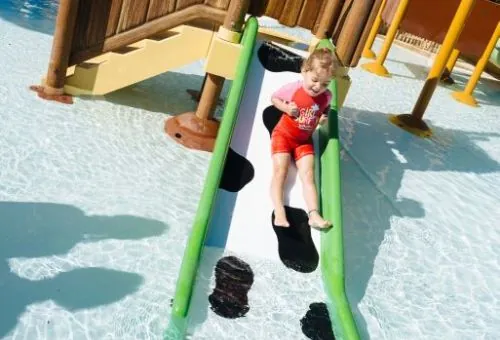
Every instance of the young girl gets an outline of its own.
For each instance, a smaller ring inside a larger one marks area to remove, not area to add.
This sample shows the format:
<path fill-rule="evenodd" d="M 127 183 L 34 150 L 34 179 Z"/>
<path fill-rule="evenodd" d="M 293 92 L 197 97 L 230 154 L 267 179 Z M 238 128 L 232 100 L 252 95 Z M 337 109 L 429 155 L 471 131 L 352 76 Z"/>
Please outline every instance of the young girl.
<path fill-rule="evenodd" d="M 307 206 L 310 226 L 317 228 L 327 228 L 331 226 L 330 222 L 323 219 L 318 210 L 318 204 L 317 193 L 314 178 L 314 149 L 312 139 L 312 135 L 318 124 L 326 121 L 332 94 L 327 88 L 335 74 L 336 68 L 339 64 L 335 55 L 328 48 L 314 50 L 302 65 L 301 72 L 303 79 L 283 86 L 272 95 L 272 102 L 275 107 L 284 113 L 271 134 L 271 149 L 273 161 L 273 175 L 271 185 L 271 195 L 274 206 L 275 226 L 289 227 L 285 212 L 283 200 L 283 189 L 292 155 L 295 160 L 299 175 L 303 185 L 303 194 Z"/>

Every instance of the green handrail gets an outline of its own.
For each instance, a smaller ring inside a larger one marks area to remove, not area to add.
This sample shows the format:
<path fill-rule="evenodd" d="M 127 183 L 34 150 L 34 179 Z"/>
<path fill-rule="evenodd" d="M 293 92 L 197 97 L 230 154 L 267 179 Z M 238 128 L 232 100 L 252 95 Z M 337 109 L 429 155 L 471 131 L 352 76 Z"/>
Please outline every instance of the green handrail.
<path fill-rule="evenodd" d="M 321 208 L 324 218 L 332 221 L 334 226 L 321 234 L 321 266 L 324 285 L 328 295 L 333 304 L 330 313 L 333 325 L 337 335 L 346 340 L 359 340 L 360 338 L 345 291 L 344 258 L 342 214 L 342 202 L 340 156 L 340 147 L 338 123 L 337 82 L 332 80 L 329 88 L 332 93 L 331 110 L 329 114 L 328 124 L 319 129 L 320 159 L 320 178 Z M 335 51 L 335 46 L 327 39 L 322 39 L 316 48 L 328 48 Z"/>
<path fill-rule="evenodd" d="M 191 232 L 185 250 L 177 282 L 175 294 L 173 301 L 171 321 L 179 333 L 184 334 L 186 326 L 186 318 L 188 313 L 197 273 L 210 219 L 214 205 L 227 154 L 237 117 L 241 100 L 243 95 L 258 31 L 258 20 L 254 17 L 250 17 L 246 22 L 241 43 L 243 47 L 238 63 L 235 76 L 228 95 L 222 118 L 208 170 L 204 187 L 201 196 Z"/>

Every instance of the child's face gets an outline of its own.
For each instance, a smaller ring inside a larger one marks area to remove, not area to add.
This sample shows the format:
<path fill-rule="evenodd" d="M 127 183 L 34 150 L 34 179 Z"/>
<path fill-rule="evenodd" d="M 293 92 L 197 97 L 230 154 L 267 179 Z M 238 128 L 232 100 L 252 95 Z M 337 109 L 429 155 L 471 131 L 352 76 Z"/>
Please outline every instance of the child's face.
<path fill-rule="evenodd" d="M 327 72 L 329 71 L 317 66 L 318 62 L 314 62 L 311 70 L 307 71 L 303 71 L 302 73 L 304 80 L 304 88 L 307 94 L 313 97 L 317 96 L 326 91 L 331 81 L 332 76 Z"/>

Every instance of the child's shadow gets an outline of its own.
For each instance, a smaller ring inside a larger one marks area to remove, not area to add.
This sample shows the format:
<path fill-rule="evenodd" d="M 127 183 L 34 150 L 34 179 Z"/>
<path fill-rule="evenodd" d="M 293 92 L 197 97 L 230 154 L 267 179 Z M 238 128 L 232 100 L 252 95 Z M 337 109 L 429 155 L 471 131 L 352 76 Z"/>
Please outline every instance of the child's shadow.
<path fill-rule="evenodd" d="M 160 222 L 132 216 L 86 216 L 82 210 L 68 205 L 45 203 L 0 202 L 0 216 L 2 216 L 2 226 L 0 230 L 0 300 L 2 304 L 0 311 L 0 338 L 5 336 L 16 326 L 18 319 L 30 304 L 51 300 L 60 306 L 69 310 L 87 309 L 115 302 L 135 292 L 143 281 L 142 277 L 138 274 L 102 268 L 80 268 L 59 274 L 54 277 L 37 280 L 32 280 L 19 276 L 10 269 L 9 260 L 15 258 L 33 258 L 65 254 L 80 242 L 95 242 L 106 239 L 137 239 L 161 235 L 165 232 L 167 226 Z M 47 316 L 47 327 L 50 327 L 50 316 Z"/>

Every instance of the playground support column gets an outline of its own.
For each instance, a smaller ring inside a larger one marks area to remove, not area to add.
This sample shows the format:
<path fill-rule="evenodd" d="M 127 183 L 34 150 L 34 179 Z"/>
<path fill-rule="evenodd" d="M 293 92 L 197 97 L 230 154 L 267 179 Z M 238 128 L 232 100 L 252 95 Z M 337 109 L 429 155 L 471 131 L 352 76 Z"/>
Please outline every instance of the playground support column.
<path fill-rule="evenodd" d="M 381 50 L 375 62 L 369 63 L 362 65 L 362 68 L 369 72 L 373 73 L 380 76 L 390 77 L 390 74 L 383 64 L 384 64 L 399 27 L 403 19 L 410 0 L 400 0 L 398 7 L 389 28 Z"/>
<path fill-rule="evenodd" d="M 400 127 L 409 132 L 421 137 L 430 137 L 432 132 L 422 118 L 436 88 L 440 77 L 456 43 L 458 40 L 467 19 L 472 10 L 476 0 L 462 0 L 453 19 L 432 67 L 418 99 L 413 109 L 411 114 L 391 115 L 389 119 L 392 123 Z"/>
<path fill-rule="evenodd" d="M 386 3 L 387 0 L 382 0 L 382 3 L 374 23 L 372 27 L 362 53 L 362 57 L 370 59 L 375 59 L 376 57 L 375 53 L 371 49 L 376 38 L 378 32 L 380 28 L 382 21 L 382 14 L 384 10 Z"/>
<path fill-rule="evenodd" d="M 453 84 L 454 82 L 455 81 L 451 78 L 451 74 L 460 54 L 460 52 L 458 49 L 454 49 L 452 52 L 448 61 L 441 77 L 441 81 L 447 84 Z"/>
<path fill-rule="evenodd" d="M 364 0 L 362 1 L 354 1 L 336 39 L 336 51 L 339 58 L 343 65 L 348 66 L 352 65 L 354 54 L 359 43 L 365 27 L 364 26 L 365 21 L 368 20 L 371 10 L 375 1 L 373 0 Z"/>
<path fill-rule="evenodd" d="M 79 0 L 60 0 L 56 23 L 48 71 L 45 82 L 42 86 L 31 86 L 31 89 L 38 92 L 39 97 L 46 99 L 59 101 L 65 103 L 73 102 L 69 96 L 64 95 L 64 85 L 72 42 L 79 2 Z"/>
<path fill-rule="evenodd" d="M 189 148 L 211 152 L 213 149 L 219 126 L 219 122 L 213 118 L 214 111 L 225 81 L 224 77 L 215 74 L 207 73 L 201 91 L 200 98 L 196 112 L 188 112 L 166 120 L 165 126 L 165 130 L 167 134 L 180 143 Z M 244 22 L 245 15 L 249 9 L 250 0 L 231 0 L 223 25 L 220 29 L 218 34 L 219 38 L 228 41 L 238 43 Z"/>
<path fill-rule="evenodd" d="M 317 31 L 310 44 L 309 48 L 309 52 L 313 51 L 320 40 L 326 38 L 332 29 L 333 23 L 336 17 L 336 15 L 339 11 L 341 9 L 342 3 L 340 0 L 327 0 L 324 10 L 320 19 L 319 24 Z"/>
<path fill-rule="evenodd" d="M 478 106 L 477 102 L 472 95 L 475 88 L 476 87 L 481 75 L 485 68 L 500 36 L 500 22 L 499 22 L 486 48 L 481 57 L 477 63 L 473 72 L 463 92 L 456 92 L 452 93 L 453 98 L 458 101 L 465 104 L 476 107 Z"/>

